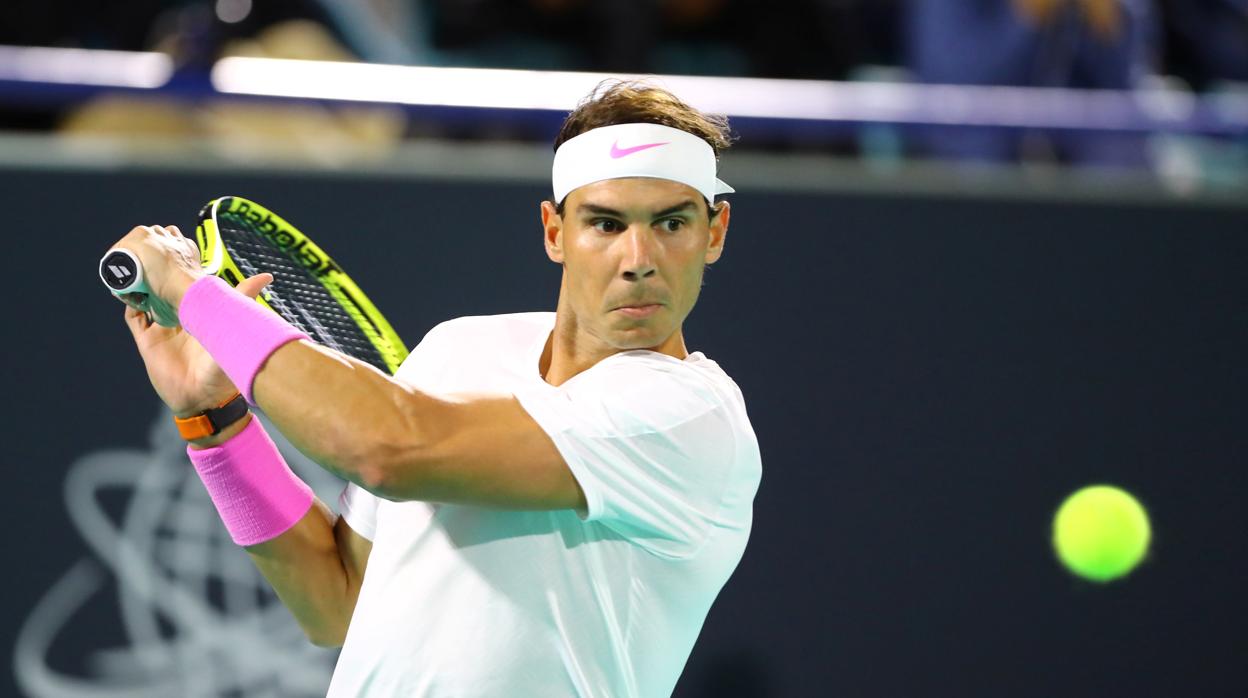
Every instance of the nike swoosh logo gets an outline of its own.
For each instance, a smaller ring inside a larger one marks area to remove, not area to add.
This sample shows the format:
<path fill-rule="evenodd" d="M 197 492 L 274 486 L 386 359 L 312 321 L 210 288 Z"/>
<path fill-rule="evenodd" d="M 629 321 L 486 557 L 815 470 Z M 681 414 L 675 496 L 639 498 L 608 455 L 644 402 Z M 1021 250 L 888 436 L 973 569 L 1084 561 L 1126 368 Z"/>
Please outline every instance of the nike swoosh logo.
<path fill-rule="evenodd" d="M 644 144 L 627 148 L 620 148 L 617 141 L 613 143 L 610 152 L 611 159 L 618 159 L 640 151 L 669 144 L 667 142 L 661 142 Z"/>

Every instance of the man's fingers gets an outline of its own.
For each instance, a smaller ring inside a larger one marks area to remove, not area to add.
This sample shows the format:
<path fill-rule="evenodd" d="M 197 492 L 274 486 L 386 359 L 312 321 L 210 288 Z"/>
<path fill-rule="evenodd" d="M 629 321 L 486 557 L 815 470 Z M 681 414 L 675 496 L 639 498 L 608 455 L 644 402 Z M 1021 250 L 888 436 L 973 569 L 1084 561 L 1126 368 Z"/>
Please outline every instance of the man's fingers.
<path fill-rule="evenodd" d="M 122 239 L 134 237 L 140 238 L 149 234 L 155 229 L 151 226 L 144 226 L 140 225 L 132 228 Z"/>
<path fill-rule="evenodd" d="M 265 272 L 248 278 L 239 283 L 237 287 L 238 290 L 251 298 L 256 298 L 264 288 L 273 282 L 274 278 L 272 274 Z"/>
<path fill-rule="evenodd" d="M 127 305 L 125 309 L 125 319 L 127 326 L 130 330 L 133 337 L 137 340 L 139 337 L 149 325 L 147 313 L 136 309 Z"/>
<path fill-rule="evenodd" d="M 154 226 L 149 226 L 151 230 L 164 237 L 172 238 L 185 239 L 178 227 L 173 225 L 152 225 Z"/>

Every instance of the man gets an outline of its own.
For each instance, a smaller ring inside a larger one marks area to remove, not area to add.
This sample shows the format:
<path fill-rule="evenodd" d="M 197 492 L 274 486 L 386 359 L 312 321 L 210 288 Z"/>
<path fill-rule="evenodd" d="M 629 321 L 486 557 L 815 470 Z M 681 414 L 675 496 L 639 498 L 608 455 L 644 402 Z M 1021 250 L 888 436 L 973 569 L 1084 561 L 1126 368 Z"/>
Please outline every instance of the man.
<path fill-rule="evenodd" d="M 720 258 L 729 221 L 729 204 L 714 197 L 731 189 L 715 178 L 716 151 L 727 145 L 726 127 L 656 88 L 618 83 L 597 92 L 570 114 L 556 142 L 553 200 L 540 204 L 546 252 L 564 270 L 556 312 L 462 318 L 434 327 L 393 377 L 302 339 L 296 330 L 250 300 L 270 278 L 262 274 L 233 289 L 200 272 L 194 247 L 175 228 L 137 227 L 117 244 L 138 254 L 154 295 L 178 311 L 184 331 L 150 324 L 143 313 L 127 308 L 126 317 L 158 394 L 182 420 L 222 405 L 239 389 L 305 454 L 348 481 L 337 518 L 290 472 L 257 422 L 245 415 L 215 436 L 195 439 L 187 449 L 235 541 L 245 548 L 314 643 L 343 648 L 329 691 L 334 696 L 657 696 L 671 693 L 712 602 L 744 552 L 760 470 L 759 451 L 738 388 L 713 361 L 686 349 L 681 328 L 699 294 L 704 266 Z"/>

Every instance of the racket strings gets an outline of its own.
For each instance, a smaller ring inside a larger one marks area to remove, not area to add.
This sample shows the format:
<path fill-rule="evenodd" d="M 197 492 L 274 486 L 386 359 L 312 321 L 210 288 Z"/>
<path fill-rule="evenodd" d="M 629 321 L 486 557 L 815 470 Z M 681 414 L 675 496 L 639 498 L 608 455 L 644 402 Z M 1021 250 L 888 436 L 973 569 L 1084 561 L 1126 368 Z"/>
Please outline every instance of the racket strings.
<path fill-rule="evenodd" d="M 275 247 L 243 217 L 218 213 L 218 233 L 227 252 L 244 275 L 249 277 L 262 272 L 273 273 L 275 280 L 268 289 L 267 300 L 276 311 L 318 343 L 367 362 L 385 372 L 391 373 L 385 360 L 361 326 L 362 314 L 357 318 L 344 307 L 342 293 L 335 294 L 302 264 L 280 248 Z"/>

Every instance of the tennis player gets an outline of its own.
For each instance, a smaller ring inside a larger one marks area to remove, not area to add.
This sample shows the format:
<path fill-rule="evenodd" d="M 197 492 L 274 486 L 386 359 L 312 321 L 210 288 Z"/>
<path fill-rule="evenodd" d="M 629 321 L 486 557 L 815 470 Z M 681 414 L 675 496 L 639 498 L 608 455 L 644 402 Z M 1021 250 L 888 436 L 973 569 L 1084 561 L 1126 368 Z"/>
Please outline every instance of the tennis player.
<path fill-rule="evenodd" d="M 599 88 L 568 116 L 555 143 L 552 200 L 540 203 L 545 250 L 563 272 L 556 311 L 453 319 L 430 330 L 394 377 L 305 340 L 300 332 L 251 299 L 270 278 L 260 274 L 236 289 L 202 273 L 194 246 L 173 227 L 137 227 L 117 244 L 138 254 L 153 292 L 179 313 L 183 330 L 163 328 L 131 308 L 125 314 L 153 384 L 191 442 L 188 451 L 235 542 L 245 547 L 313 643 L 343 647 L 329 690 L 331 696 L 670 696 L 714 599 L 743 556 L 760 472 L 759 449 L 738 387 L 712 359 L 687 349 L 681 326 L 697 301 L 705 267 L 722 255 L 731 208 L 716 196 L 733 191 L 716 177 L 717 153 L 728 145 L 726 122 L 703 115 L 660 88 L 620 82 Z M 335 516 L 289 469 L 247 405 L 257 405 L 302 452 L 348 482 Z"/>

